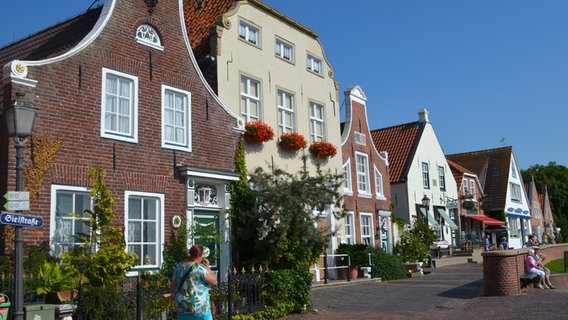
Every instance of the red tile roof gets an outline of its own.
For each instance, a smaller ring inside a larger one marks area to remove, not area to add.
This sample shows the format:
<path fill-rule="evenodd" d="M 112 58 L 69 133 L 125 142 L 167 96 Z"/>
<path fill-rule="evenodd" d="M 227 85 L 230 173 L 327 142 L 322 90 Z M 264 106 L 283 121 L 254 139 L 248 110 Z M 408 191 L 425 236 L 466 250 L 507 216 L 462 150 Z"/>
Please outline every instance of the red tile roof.
<path fill-rule="evenodd" d="M 452 173 L 456 182 L 458 189 L 459 190 L 462 184 L 464 173 L 468 173 L 473 175 L 475 174 L 471 171 L 448 159 L 446 159 Z"/>
<path fill-rule="evenodd" d="M 72 48 L 82 40 L 93 28 L 101 13 L 102 5 L 84 13 L 45 29 L 18 41 L 8 45 L 0 49 L 0 66 L 14 60 L 40 60 L 56 56 Z"/>
<path fill-rule="evenodd" d="M 183 0 L 184 15 L 189 39 L 192 48 L 196 57 L 203 57 L 209 54 L 211 48 L 209 39 L 210 35 L 210 30 L 216 23 L 218 17 L 228 11 L 235 1 L 233 0 Z"/>
<path fill-rule="evenodd" d="M 417 146 L 425 126 L 425 122 L 413 122 L 380 129 L 371 130 L 371 136 L 378 152 L 387 151 L 389 158 L 389 167 L 390 183 L 396 183 L 405 182 L 407 178 L 407 173 Z"/>
<path fill-rule="evenodd" d="M 507 187 L 508 189 L 509 174 L 512 152 L 512 147 L 506 147 L 456 154 L 446 155 L 448 159 L 468 169 L 477 174 L 484 191 L 487 196 L 484 203 L 488 203 L 491 211 L 505 210 Z"/>

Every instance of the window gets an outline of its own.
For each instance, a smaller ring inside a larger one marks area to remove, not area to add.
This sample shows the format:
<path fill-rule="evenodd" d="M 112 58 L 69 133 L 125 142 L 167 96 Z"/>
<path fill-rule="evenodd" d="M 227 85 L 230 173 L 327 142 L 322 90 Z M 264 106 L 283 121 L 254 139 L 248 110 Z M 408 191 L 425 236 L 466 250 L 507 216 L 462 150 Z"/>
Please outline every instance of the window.
<path fill-rule="evenodd" d="M 344 188 L 344 192 L 347 194 L 351 195 L 352 193 L 352 184 L 351 177 L 350 160 L 348 160 L 343 166 L 343 170 Z"/>
<path fill-rule="evenodd" d="M 465 196 L 469 195 L 468 183 L 468 179 L 466 179 L 464 178 L 462 183 L 463 187 L 463 192 Z"/>
<path fill-rule="evenodd" d="M 159 36 L 156 30 L 151 26 L 147 24 L 143 24 L 139 26 L 136 32 L 136 37 L 137 43 L 143 44 L 154 48 L 163 51 L 164 48 L 161 45 L 161 41 Z"/>
<path fill-rule="evenodd" d="M 446 191 L 445 174 L 445 169 L 443 166 L 439 166 L 438 169 L 439 176 L 440 190 L 442 191 Z"/>
<path fill-rule="evenodd" d="M 317 58 L 314 56 L 310 54 L 308 54 L 307 59 L 307 70 L 317 74 L 320 75 L 322 75 L 322 60 Z"/>
<path fill-rule="evenodd" d="M 164 196 L 161 194 L 134 192 L 127 191 L 125 195 L 125 206 L 126 210 L 125 229 L 127 252 L 137 254 L 138 259 L 135 263 L 135 266 L 140 267 L 153 268 L 161 266 L 161 258 L 162 254 L 161 249 L 164 242 L 163 218 L 164 202 Z"/>
<path fill-rule="evenodd" d="M 165 86 L 162 86 L 162 147 L 172 149 L 176 149 L 186 151 L 191 151 L 190 146 L 190 93 L 180 90 Z"/>
<path fill-rule="evenodd" d="M 475 180 L 470 180 L 470 188 L 471 194 L 474 200 L 476 197 L 476 191 L 475 184 Z"/>
<path fill-rule="evenodd" d="M 369 171 L 368 162 L 368 158 L 366 154 L 356 153 L 356 169 L 357 173 L 358 193 L 359 195 L 363 195 L 370 196 Z"/>
<path fill-rule="evenodd" d="M 60 258 L 63 252 L 70 251 L 77 245 L 81 244 L 76 237 L 83 234 L 88 236 L 90 232 L 89 228 L 82 220 L 86 221 L 89 219 L 84 215 L 84 211 L 92 209 L 92 203 L 90 193 L 87 188 L 52 185 L 52 202 L 51 215 L 52 219 L 55 223 L 50 224 L 50 232 L 51 244 L 53 255 Z M 76 213 L 82 216 L 80 218 L 74 217 L 69 213 Z"/>
<path fill-rule="evenodd" d="M 354 234 L 353 213 L 347 213 L 344 219 L 345 221 L 345 233 L 346 243 L 349 244 L 354 244 Z"/>
<path fill-rule="evenodd" d="M 136 77 L 104 68 L 103 73 L 102 108 L 101 117 L 101 136 L 103 137 L 131 142 L 137 142 L 137 100 L 138 80 Z"/>
<path fill-rule="evenodd" d="M 275 48 L 275 52 L 276 56 L 288 61 L 293 62 L 294 58 L 294 49 L 292 45 L 280 39 L 276 39 Z"/>
<path fill-rule="evenodd" d="M 430 188 L 429 173 L 429 167 L 428 163 L 424 162 L 422 162 L 422 170 L 423 186 L 425 189 L 429 189 Z"/>
<path fill-rule="evenodd" d="M 517 178 L 518 177 L 517 172 L 517 170 L 514 162 L 512 158 L 511 161 L 511 174 L 513 178 Z"/>
<path fill-rule="evenodd" d="M 241 114 L 247 123 L 248 122 L 256 121 L 260 120 L 260 109 L 261 105 L 260 88 L 260 82 L 252 79 L 245 76 L 241 76 Z"/>
<path fill-rule="evenodd" d="M 383 186 L 382 175 L 375 165 L 374 170 L 375 180 L 376 196 L 378 199 L 382 199 L 386 198 L 384 196 Z"/>
<path fill-rule="evenodd" d="M 294 124 L 294 114 L 295 104 L 294 95 L 291 94 L 282 90 L 278 90 L 278 122 L 279 130 L 280 134 L 285 133 L 290 133 L 295 131 Z"/>
<path fill-rule="evenodd" d="M 325 128 L 324 111 L 324 107 L 321 105 L 310 101 L 310 123 L 311 141 L 322 141 L 325 139 L 324 132 Z"/>
<path fill-rule="evenodd" d="M 361 217 L 361 243 L 367 245 L 371 246 L 372 244 L 372 231 L 373 227 L 372 216 L 371 214 L 363 214 L 362 212 Z"/>
<path fill-rule="evenodd" d="M 239 32 L 239 38 L 247 42 L 256 46 L 260 46 L 260 35 L 259 28 L 252 25 L 252 24 L 242 21 L 240 21 Z"/>
<path fill-rule="evenodd" d="M 510 183 L 511 195 L 511 201 L 519 203 L 521 203 L 521 186 L 518 184 L 514 183 Z"/>

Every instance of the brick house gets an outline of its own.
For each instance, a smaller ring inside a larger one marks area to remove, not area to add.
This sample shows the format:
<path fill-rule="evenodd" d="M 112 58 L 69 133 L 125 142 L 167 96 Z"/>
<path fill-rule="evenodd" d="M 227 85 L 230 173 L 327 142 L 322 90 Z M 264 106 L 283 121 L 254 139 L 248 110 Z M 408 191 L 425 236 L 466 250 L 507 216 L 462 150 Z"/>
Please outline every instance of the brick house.
<path fill-rule="evenodd" d="M 550 203 L 548 196 L 547 186 L 543 185 L 540 189 L 536 183 L 533 176 L 531 175 L 524 177 L 524 184 L 531 210 L 531 224 L 534 236 L 535 235 L 539 243 L 554 243 L 557 235 L 556 228 L 551 210 Z"/>
<path fill-rule="evenodd" d="M 81 212 L 93 205 L 87 188 L 92 185 L 87 176 L 88 167 L 99 167 L 107 170 L 106 183 L 116 200 L 114 225 L 123 227 L 128 251 L 138 253 L 137 268 L 157 268 L 161 266 L 163 246 L 178 226 L 179 217 L 187 217 L 189 222 L 216 226 L 221 234 L 221 243 L 215 243 L 213 249 L 228 253 L 228 240 L 223 232 L 227 228 L 226 209 L 229 203 L 227 184 L 239 178 L 234 172 L 235 150 L 243 130 L 243 122 L 220 101 L 206 82 L 194 59 L 183 20 L 182 1 L 107 0 L 104 4 L 0 49 L 0 64 L 4 66 L 0 93 L 3 109 L 8 108 L 20 91 L 39 111 L 32 137 L 29 141 L 24 166 L 47 165 L 37 189 L 29 190 L 34 199 L 29 214 L 44 217 L 44 227 L 40 229 L 24 228 L 25 243 L 36 244 L 48 241 L 55 256 L 74 246 L 73 234 L 79 231 L 81 224 L 67 212 Z M 5 126 L 0 126 L 0 193 L 15 189 L 15 156 L 12 139 L 8 138 Z M 229 255 L 225 253 L 214 263 L 214 267 L 223 272 L 228 269 Z M 1 228 L 3 244 L 9 245 L 9 228 Z"/>
<path fill-rule="evenodd" d="M 388 252 L 392 252 L 393 246 L 393 224 L 390 205 L 391 206 L 388 164 L 388 153 L 377 151 L 371 137 L 366 110 L 366 95 L 358 85 L 345 91 L 345 98 L 346 120 L 342 127 L 342 147 L 344 186 L 344 204 L 348 213 L 343 222 L 344 231 L 341 242 L 352 244 L 361 243 L 376 247 L 380 247 Z"/>

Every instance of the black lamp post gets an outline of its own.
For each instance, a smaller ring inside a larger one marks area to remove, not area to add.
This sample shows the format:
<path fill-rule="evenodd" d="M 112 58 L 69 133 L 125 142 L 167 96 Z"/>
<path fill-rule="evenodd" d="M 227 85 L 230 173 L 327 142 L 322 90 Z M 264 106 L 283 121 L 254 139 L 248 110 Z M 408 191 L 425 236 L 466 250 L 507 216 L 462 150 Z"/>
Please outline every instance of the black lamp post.
<path fill-rule="evenodd" d="M 430 205 L 430 198 L 427 197 L 427 195 L 424 195 L 424 196 L 421 201 L 422 201 L 422 205 L 425 207 L 426 215 L 425 220 L 428 221 L 428 213 Z"/>
<path fill-rule="evenodd" d="M 27 137 L 31 136 L 37 113 L 37 109 L 34 108 L 32 103 L 24 101 L 25 93 L 17 92 L 16 94 L 17 98 L 5 112 L 7 123 L 7 127 L 9 136 L 14 138 L 16 153 L 16 191 L 23 191 L 23 180 L 24 158 L 25 142 Z M 24 320 L 23 304 L 24 300 L 23 275 L 23 226 L 15 226 L 15 263 L 14 274 L 15 278 L 13 303 L 14 301 L 14 307 L 13 320 Z"/>

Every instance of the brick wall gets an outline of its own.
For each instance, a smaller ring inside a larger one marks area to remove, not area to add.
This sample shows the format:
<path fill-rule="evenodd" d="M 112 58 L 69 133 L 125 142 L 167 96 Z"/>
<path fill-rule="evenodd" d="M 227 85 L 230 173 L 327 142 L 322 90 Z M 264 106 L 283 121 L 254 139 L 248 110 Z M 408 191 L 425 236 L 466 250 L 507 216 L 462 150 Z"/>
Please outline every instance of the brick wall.
<path fill-rule="evenodd" d="M 527 255 L 528 249 L 524 248 L 516 250 L 483 252 L 482 254 L 483 260 L 484 296 L 500 296 L 517 295 L 521 293 L 521 289 L 520 276 L 524 274 L 524 261 Z M 546 257 L 545 262 L 562 258 L 564 257 L 564 251 L 568 251 L 568 244 L 558 244 L 540 248 Z"/>

